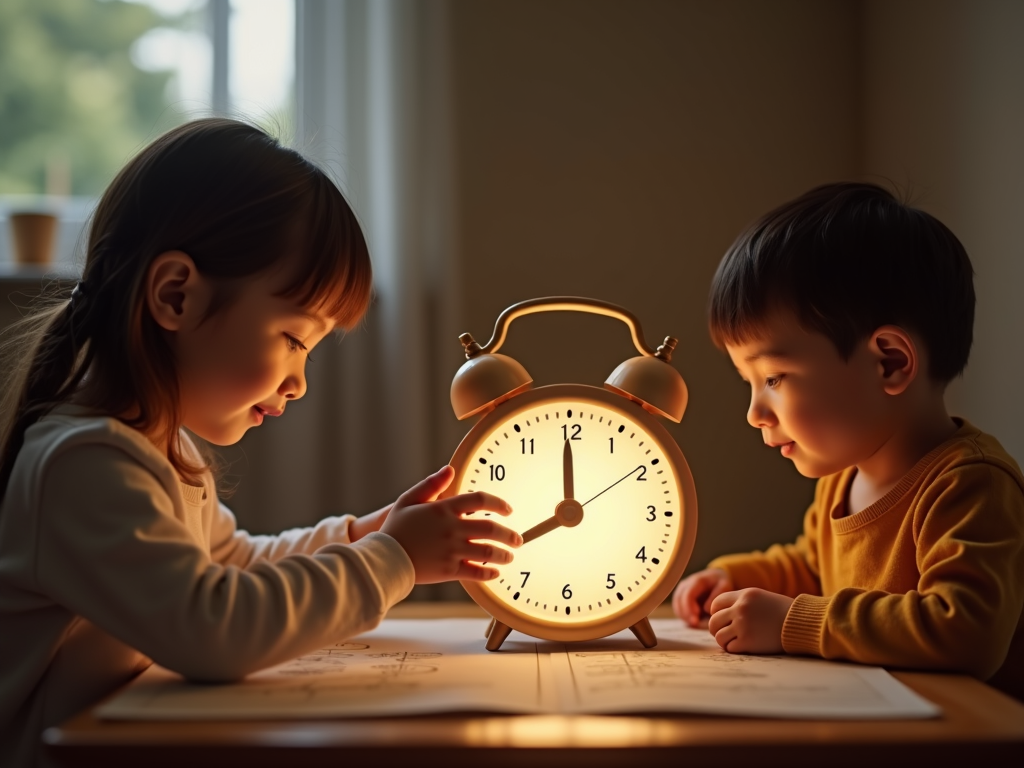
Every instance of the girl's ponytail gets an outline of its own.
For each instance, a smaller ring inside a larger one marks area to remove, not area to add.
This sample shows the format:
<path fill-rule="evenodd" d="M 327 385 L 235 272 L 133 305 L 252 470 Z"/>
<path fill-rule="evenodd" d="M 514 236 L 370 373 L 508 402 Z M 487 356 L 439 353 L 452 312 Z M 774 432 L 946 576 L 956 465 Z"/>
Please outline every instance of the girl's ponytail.
<path fill-rule="evenodd" d="M 4 495 L 15 459 L 22 445 L 26 429 L 58 404 L 66 400 L 78 385 L 88 365 L 89 319 L 84 290 L 81 283 L 75 287 L 70 300 L 61 300 L 53 306 L 17 323 L 5 333 L 8 337 L 0 346 L 0 359 L 4 364 L 3 396 L 0 400 L 0 499 Z"/>

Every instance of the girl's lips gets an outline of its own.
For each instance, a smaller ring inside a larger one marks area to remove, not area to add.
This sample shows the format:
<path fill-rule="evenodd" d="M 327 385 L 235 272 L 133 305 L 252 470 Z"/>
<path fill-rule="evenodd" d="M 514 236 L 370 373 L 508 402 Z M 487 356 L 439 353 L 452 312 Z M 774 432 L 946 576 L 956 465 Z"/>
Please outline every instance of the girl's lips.
<path fill-rule="evenodd" d="M 784 457 L 789 457 L 795 447 L 795 443 L 792 441 L 781 445 L 781 455 Z"/>
<path fill-rule="evenodd" d="M 261 425 L 263 421 L 264 415 L 263 411 L 257 406 L 255 406 L 251 409 L 253 413 L 255 421 L 257 425 Z"/>

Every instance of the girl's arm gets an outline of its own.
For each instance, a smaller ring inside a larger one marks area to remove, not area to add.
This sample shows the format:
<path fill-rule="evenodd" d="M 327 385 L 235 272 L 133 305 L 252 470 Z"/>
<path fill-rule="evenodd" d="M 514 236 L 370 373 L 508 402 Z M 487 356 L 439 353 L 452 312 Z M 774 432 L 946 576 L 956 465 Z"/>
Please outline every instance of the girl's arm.
<path fill-rule="evenodd" d="M 245 568 L 215 562 L 199 542 L 204 532 L 187 527 L 166 488 L 172 481 L 113 446 L 95 443 L 69 448 L 49 462 L 39 482 L 35 576 L 37 590 L 163 665 L 196 680 L 231 680 L 374 627 L 390 606 L 407 595 L 415 581 L 413 565 L 397 540 L 381 534 L 370 534 L 354 545 L 326 544 L 314 555 L 297 555 L 272 563 L 262 559 Z"/>

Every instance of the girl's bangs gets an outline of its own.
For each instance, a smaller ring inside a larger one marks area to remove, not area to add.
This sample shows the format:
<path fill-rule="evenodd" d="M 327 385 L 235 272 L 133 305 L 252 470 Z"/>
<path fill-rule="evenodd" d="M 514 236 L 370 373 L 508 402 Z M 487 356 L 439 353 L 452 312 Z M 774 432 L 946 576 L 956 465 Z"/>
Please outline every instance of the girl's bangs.
<path fill-rule="evenodd" d="M 340 329 L 351 330 L 365 315 L 372 297 L 372 269 L 367 246 L 358 222 L 336 186 L 316 168 L 313 187 L 297 239 L 301 244 L 300 252 L 305 264 L 296 273 L 294 282 L 280 294 L 295 299 L 303 306 L 332 318 Z"/>

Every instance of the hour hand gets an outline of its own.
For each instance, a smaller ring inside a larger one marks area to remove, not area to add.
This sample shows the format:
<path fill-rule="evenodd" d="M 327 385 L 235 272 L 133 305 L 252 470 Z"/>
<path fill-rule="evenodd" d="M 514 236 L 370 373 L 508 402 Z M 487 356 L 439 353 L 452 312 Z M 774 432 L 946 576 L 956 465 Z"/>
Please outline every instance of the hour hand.
<path fill-rule="evenodd" d="M 557 515 L 545 520 L 529 529 L 522 534 L 524 544 L 561 526 L 563 524 Z"/>

